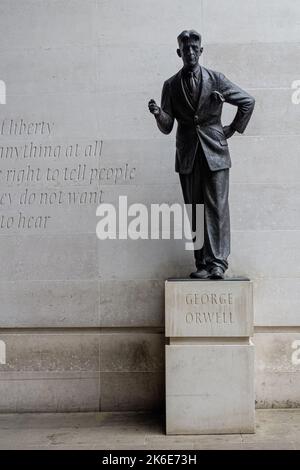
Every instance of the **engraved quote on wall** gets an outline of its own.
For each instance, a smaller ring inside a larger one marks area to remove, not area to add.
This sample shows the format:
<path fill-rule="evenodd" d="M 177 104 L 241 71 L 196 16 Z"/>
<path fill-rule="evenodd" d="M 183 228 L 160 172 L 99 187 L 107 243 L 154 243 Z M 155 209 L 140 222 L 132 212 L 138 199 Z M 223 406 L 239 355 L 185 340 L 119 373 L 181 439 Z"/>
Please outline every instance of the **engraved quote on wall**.
<path fill-rule="evenodd" d="M 72 142 L 68 141 L 60 142 L 55 139 L 55 123 L 44 121 L 29 121 L 21 118 L 17 119 L 5 118 L 0 121 L 0 180 L 1 184 L 0 199 L 0 226 L 2 232 L 27 230 L 32 231 L 43 231 L 52 227 L 57 217 L 62 214 L 60 210 L 91 206 L 95 208 L 106 198 L 103 184 L 110 185 L 127 184 L 134 181 L 137 169 L 125 161 L 117 167 L 108 163 L 103 164 L 102 159 L 104 142 L 100 139 Z"/>

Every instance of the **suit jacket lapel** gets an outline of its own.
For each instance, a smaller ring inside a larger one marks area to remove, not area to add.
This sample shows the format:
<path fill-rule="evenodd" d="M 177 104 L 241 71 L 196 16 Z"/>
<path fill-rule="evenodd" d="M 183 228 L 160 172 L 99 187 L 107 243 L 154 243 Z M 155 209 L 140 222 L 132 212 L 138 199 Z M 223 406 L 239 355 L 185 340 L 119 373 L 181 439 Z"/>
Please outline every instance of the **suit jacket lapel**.
<path fill-rule="evenodd" d="M 181 70 L 179 70 L 179 71 L 176 75 L 176 79 L 174 80 L 173 89 L 174 94 L 176 97 L 176 103 L 178 107 L 182 110 L 186 108 L 188 111 L 190 108 L 185 97 L 184 91 L 182 87 L 181 74 Z"/>
<path fill-rule="evenodd" d="M 202 110 L 204 102 L 205 102 L 206 98 L 210 95 L 211 91 L 211 83 L 209 75 L 206 69 L 205 68 L 201 66 L 202 82 L 198 104 L 196 110 L 198 115 L 199 114 L 200 114 Z"/>

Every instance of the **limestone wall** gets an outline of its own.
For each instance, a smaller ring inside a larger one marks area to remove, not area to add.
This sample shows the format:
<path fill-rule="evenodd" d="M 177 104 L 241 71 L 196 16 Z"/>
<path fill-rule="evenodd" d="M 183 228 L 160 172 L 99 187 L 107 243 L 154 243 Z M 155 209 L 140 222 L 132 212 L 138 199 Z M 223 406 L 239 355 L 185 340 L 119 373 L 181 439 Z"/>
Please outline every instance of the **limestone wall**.
<path fill-rule="evenodd" d="M 0 79 L 6 83 L 6 104 L 0 104 L 0 260 L 0 340 L 6 344 L 6 364 L 0 364 L 0 411 L 128 410 L 153 409 L 163 407 L 164 389 L 163 286 L 165 277 L 187 275 L 193 267 L 192 255 L 183 249 L 183 241 L 116 240 L 101 242 L 96 237 L 96 208 L 99 202 L 116 202 L 119 195 L 128 195 L 128 202 L 174 202 L 182 200 L 178 177 L 174 171 L 174 131 L 169 137 L 160 134 L 146 106 L 150 97 L 159 100 L 163 81 L 182 67 L 176 52 L 176 37 L 183 29 L 194 28 L 203 33 L 203 64 L 224 73 L 256 97 L 256 109 L 244 136 L 234 136 L 230 143 L 233 163 L 230 188 L 232 235 L 231 275 L 246 275 L 255 281 L 256 399 L 259 407 L 300 406 L 300 365 L 291 360 L 300 339 L 299 162 L 299 106 L 292 102 L 292 83 L 300 78 L 300 5 L 293 0 L 251 0 L 186 0 L 0 0 Z M 224 122 L 228 122 L 234 111 L 225 108 Z"/>

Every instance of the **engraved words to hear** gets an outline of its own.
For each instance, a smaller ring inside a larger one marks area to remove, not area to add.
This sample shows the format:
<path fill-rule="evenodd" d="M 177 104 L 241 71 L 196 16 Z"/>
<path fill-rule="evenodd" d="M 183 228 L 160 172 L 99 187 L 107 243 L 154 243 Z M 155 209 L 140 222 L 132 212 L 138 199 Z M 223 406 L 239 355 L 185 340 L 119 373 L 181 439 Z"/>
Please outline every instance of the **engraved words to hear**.
<path fill-rule="evenodd" d="M 189 306 L 189 311 L 185 313 L 185 322 L 188 324 L 222 324 L 230 324 L 234 323 L 232 308 L 233 302 L 233 295 L 231 292 L 223 293 L 217 293 L 206 292 L 204 293 L 193 293 L 185 295 L 185 305 Z"/>

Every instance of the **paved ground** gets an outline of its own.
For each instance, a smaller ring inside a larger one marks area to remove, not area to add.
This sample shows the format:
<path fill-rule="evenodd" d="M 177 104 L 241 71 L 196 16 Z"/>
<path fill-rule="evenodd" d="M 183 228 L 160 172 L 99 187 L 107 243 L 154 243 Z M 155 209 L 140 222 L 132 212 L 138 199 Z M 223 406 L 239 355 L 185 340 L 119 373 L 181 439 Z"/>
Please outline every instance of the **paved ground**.
<path fill-rule="evenodd" d="M 50 414 L 0 414 L 0 449 L 129 449 L 273 449 L 300 449 L 300 409 L 295 410 L 256 410 L 256 435 L 198 436 L 165 436 L 164 431 L 164 418 L 160 415 L 140 413 L 86 413 Z"/>

